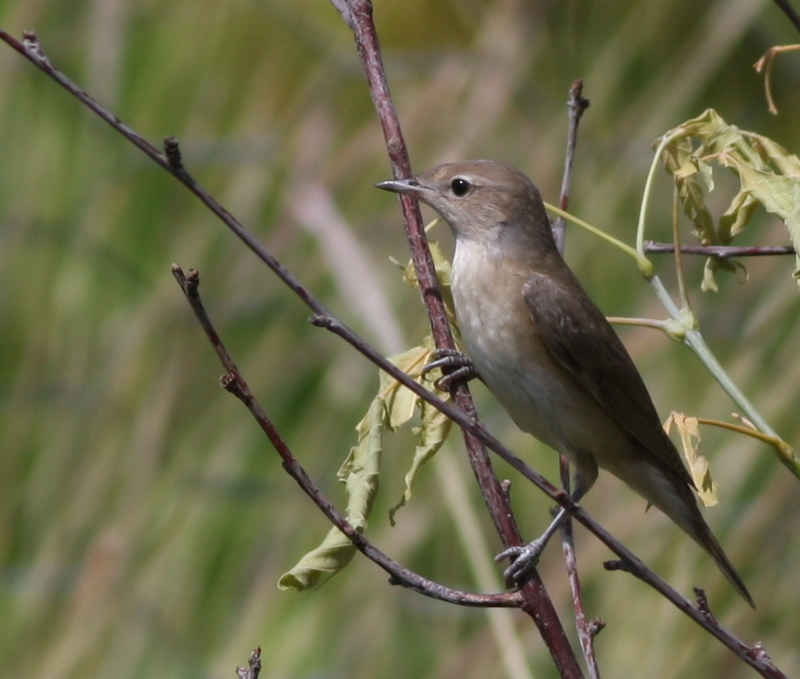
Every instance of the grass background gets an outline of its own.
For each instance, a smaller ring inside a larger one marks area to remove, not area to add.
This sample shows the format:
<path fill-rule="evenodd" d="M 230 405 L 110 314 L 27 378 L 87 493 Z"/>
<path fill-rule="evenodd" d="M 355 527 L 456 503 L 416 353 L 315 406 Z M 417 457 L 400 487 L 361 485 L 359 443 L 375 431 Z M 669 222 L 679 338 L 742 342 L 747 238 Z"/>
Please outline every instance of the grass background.
<path fill-rule="evenodd" d="M 550 658 L 526 618 L 445 606 L 388 586 L 384 574 L 360 558 L 318 593 L 303 597 L 277 591 L 276 580 L 328 529 L 323 518 L 284 474 L 249 415 L 216 385 L 220 369 L 169 272 L 171 262 L 200 268 L 206 304 L 254 389 L 298 456 L 332 496 L 342 498 L 334 478 L 377 383 L 376 371 L 333 337 L 307 324 L 308 312 L 186 191 L 4 45 L 0 51 L 0 420 L 0 656 L 7 676 L 229 677 L 256 644 L 264 646 L 264 677 L 554 677 Z M 396 202 L 371 186 L 389 175 L 382 141 L 348 29 L 326 0 L 86 0 L 2 0 L 0 25 L 14 34 L 35 28 L 53 62 L 148 139 L 178 136 L 188 168 L 332 309 L 388 354 L 412 345 L 424 334 L 426 318 L 389 258 L 407 259 Z M 376 0 L 375 10 L 391 84 L 415 167 L 470 157 L 500 158 L 525 169 L 554 203 L 560 179 L 566 128 L 565 97 L 573 77 L 584 77 L 591 106 L 582 124 L 571 209 L 617 237 L 631 241 L 651 143 L 661 133 L 713 106 L 731 123 L 767 135 L 797 153 L 800 62 L 791 54 L 778 61 L 775 80 L 780 116 L 769 116 L 753 63 L 770 46 L 798 41 L 787 19 L 767 0 L 634 0 L 580 1 Z M 749 643 L 760 639 L 787 676 L 799 675 L 796 510 L 800 487 L 763 445 L 709 430 L 705 445 L 721 487 L 721 504 L 706 516 L 759 603 L 755 613 L 740 601 L 701 550 L 615 480 L 603 476 L 583 505 L 684 593 L 702 583 L 722 621 Z M 699 294 L 702 261 L 687 262 L 696 308 L 711 347 L 772 424 L 789 442 L 798 442 L 800 312 L 789 259 L 747 262 L 751 278 L 723 277 L 718 295 Z M 441 582 L 464 588 L 498 587 L 488 560 L 497 547 L 457 442 L 430 467 L 394 529 L 385 512 L 400 494 L 411 441 L 403 433 L 387 446 L 385 478 L 369 535 L 398 560 Z M 643 585 L 599 566 L 608 551 L 577 531 L 588 611 L 609 623 L 597 641 L 601 667 L 609 677 L 748 677 L 754 674 Z M 621 331 L 665 416 L 669 409 L 727 420 L 733 406 L 687 351 L 650 329 Z M 624 256 L 573 228 L 568 234 L 567 257 L 606 314 L 664 317 L 649 289 Z M 540 446 L 515 430 L 482 387 L 475 387 L 480 409 L 495 432 L 522 454 L 537 455 Z M 541 570 L 572 635 L 569 602 L 558 548 L 544 555 Z M 548 502 L 516 481 L 515 499 L 528 535 L 544 526 Z M 785 227 L 761 213 L 745 243 L 784 244 Z M 651 237 L 670 238 L 670 187 L 662 178 Z M 545 452 L 531 459 L 555 479 L 555 456 Z M 670 280 L 668 258 L 658 268 Z"/>

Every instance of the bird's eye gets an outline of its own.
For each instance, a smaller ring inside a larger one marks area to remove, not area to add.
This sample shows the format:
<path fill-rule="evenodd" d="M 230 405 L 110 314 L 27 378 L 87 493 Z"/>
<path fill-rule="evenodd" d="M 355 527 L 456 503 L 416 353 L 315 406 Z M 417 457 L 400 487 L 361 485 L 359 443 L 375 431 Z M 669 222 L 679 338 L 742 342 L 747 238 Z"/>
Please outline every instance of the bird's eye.
<path fill-rule="evenodd" d="M 470 190 L 472 186 L 471 182 L 466 179 L 462 177 L 458 177 L 453 179 L 451 183 L 451 189 L 454 194 L 458 197 L 462 197 L 466 195 Z"/>

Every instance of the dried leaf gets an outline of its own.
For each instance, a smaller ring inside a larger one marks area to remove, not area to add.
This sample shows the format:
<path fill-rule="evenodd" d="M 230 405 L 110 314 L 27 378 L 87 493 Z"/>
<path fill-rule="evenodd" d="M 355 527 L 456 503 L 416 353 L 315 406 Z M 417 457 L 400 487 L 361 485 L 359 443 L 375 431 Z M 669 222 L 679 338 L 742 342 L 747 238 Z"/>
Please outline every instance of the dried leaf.
<path fill-rule="evenodd" d="M 410 500 L 414 483 L 421 468 L 426 463 L 436 454 L 445 440 L 450 430 L 452 422 L 449 418 L 425 401 L 419 399 L 418 404 L 421 416 L 421 426 L 415 427 L 414 431 L 418 436 L 411 467 L 405 476 L 405 490 L 400 500 L 390 509 L 389 516 L 393 525 L 396 512 Z M 434 376 L 428 374 L 421 377 L 422 383 L 426 388 L 433 389 Z M 429 363 L 432 357 L 429 350 L 424 363 Z M 450 393 L 441 393 L 442 397 L 446 400 L 450 400 Z"/>
<path fill-rule="evenodd" d="M 358 442 L 350 451 L 339 472 L 339 479 L 345 484 L 348 500 L 345 516 L 350 524 L 360 531 L 364 531 L 378 491 L 383 437 L 387 432 L 393 432 L 410 422 L 420 412 L 420 426 L 413 428 L 418 437 L 410 470 L 405 476 L 405 490 L 401 499 L 390 511 L 390 519 L 393 524 L 395 512 L 410 499 L 413 485 L 421 467 L 440 449 L 453 422 L 387 373 L 381 372 L 379 390 L 366 415 L 357 426 Z M 356 551 L 351 542 L 337 529 L 333 527 L 319 546 L 301 558 L 295 567 L 282 576 L 279 581 L 279 588 L 309 591 L 319 587 L 348 564 Z M 432 361 L 434 345 L 431 337 L 426 337 L 421 344 L 391 358 L 392 363 L 418 383 L 432 390 L 439 373 L 423 374 L 423 367 Z M 450 263 L 444 256 L 437 242 L 431 241 L 429 245 L 453 330 L 456 335 L 450 292 Z M 403 267 L 405 280 L 413 285 L 417 284 L 413 266 L 409 264 Z M 450 393 L 441 393 L 443 399 L 450 400 Z"/>
<path fill-rule="evenodd" d="M 671 423 L 674 423 L 679 435 L 684 456 L 686 460 L 700 499 L 704 506 L 712 506 L 718 504 L 717 485 L 712 476 L 707 459 L 700 453 L 700 446 L 701 440 L 697 418 L 684 416 L 682 413 L 672 412 L 665 428 L 669 431 Z"/>

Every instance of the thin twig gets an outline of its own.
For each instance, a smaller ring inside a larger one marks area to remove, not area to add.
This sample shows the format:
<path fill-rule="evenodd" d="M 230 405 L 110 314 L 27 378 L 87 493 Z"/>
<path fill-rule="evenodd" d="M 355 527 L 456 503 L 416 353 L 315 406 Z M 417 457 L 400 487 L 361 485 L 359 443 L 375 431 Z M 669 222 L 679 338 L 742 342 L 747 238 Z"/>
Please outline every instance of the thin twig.
<path fill-rule="evenodd" d="M 518 593 L 476 594 L 455 590 L 429 580 L 400 565 L 375 547 L 360 533 L 354 528 L 326 497 L 300 464 L 252 392 L 214 327 L 204 307 L 198 291 L 200 280 L 199 273 L 192 268 L 186 273 L 177 265 L 172 265 L 172 271 L 204 332 L 215 350 L 226 372 L 221 381 L 224 388 L 238 398 L 248 409 L 282 459 L 283 467 L 333 524 L 349 538 L 356 548 L 390 575 L 392 583 L 400 585 L 432 598 L 465 606 L 486 607 L 518 607 L 520 602 Z"/>
<path fill-rule="evenodd" d="M 583 114 L 589 106 L 590 102 L 582 96 L 583 88 L 583 79 L 576 79 L 571 85 L 567 104 L 569 111 L 568 135 L 564 170 L 560 195 L 559 208 L 565 212 L 568 210 L 569 200 L 571 190 L 572 174 L 577 142 L 578 127 Z M 552 224 L 552 230 L 559 252 L 564 253 L 566 220 L 560 216 Z"/>
<path fill-rule="evenodd" d="M 774 0 L 775 4 L 785 13 L 796 29 L 800 32 L 800 16 L 797 12 L 791 5 L 788 0 Z"/>
<path fill-rule="evenodd" d="M 587 621 L 582 594 L 582 588 L 577 566 L 577 556 L 574 542 L 573 525 L 570 516 L 561 523 L 560 530 L 565 560 L 579 640 L 591 679 L 600 679 L 600 673 L 594 646 L 594 638 L 599 632 L 603 625 L 596 620 Z M 562 487 L 566 493 L 570 493 L 570 470 L 568 458 L 564 455 L 560 455 L 560 471 Z"/>
<path fill-rule="evenodd" d="M 572 597 L 575 621 L 582 650 L 590 676 L 594 679 L 599 679 L 600 675 L 593 643 L 594 634 L 590 630 L 586 620 L 574 541 L 574 537 L 571 517 L 568 515 L 561 525 L 560 531 L 566 566 Z M 582 96 L 583 88 L 583 79 L 576 79 L 571 86 L 568 98 L 568 135 L 564 170 L 559 201 L 559 208 L 564 211 L 568 211 L 579 124 L 583 114 L 589 105 L 589 101 Z M 563 255 L 565 244 L 566 219 L 562 216 L 558 216 L 551 226 L 558 250 Z M 570 470 L 569 459 L 564 455 L 560 455 L 560 470 L 562 489 L 569 494 L 570 490 Z"/>
<path fill-rule="evenodd" d="M 772 256 L 783 255 L 792 255 L 796 253 L 792 246 L 731 246 L 711 245 L 707 246 L 697 245 L 680 245 L 680 252 L 684 254 L 702 255 L 724 259 L 738 257 Z M 675 244 L 652 241 L 644 241 L 644 252 L 651 253 L 675 253 Z"/>

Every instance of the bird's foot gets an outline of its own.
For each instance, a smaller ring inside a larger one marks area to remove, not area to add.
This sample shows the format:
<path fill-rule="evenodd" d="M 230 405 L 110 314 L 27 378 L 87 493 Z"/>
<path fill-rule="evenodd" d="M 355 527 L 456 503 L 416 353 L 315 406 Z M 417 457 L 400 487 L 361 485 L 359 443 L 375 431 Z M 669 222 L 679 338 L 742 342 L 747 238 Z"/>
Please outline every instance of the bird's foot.
<path fill-rule="evenodd" d="M 432 353 L 434 360 L 422 368 L 423 375 L 435 369 L 447 369 L 451 370 L 435 381 L 434 386 L 443 391 L 449 391 L 453 385 L 460 381 L 467 382 L 478 377 L 478 373 L 469 357 L 459 351 L 450 349 L 435 349 Z"/>
<path fill-rule="evenodd" d="M 546 544 L 547 540 L 540 538 L 524 545 L 509 547 L 500 553 L 495 557 L 495 561 L 500 561 L 507 557 L 511 557 L 515 559 L 504 572 L 504 579 L 507 586 L 520 586 L 526 581 L 531 569 L 535 567 Z"/>

